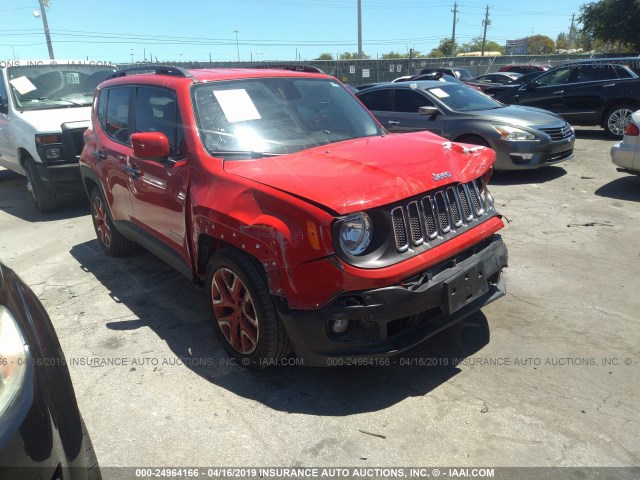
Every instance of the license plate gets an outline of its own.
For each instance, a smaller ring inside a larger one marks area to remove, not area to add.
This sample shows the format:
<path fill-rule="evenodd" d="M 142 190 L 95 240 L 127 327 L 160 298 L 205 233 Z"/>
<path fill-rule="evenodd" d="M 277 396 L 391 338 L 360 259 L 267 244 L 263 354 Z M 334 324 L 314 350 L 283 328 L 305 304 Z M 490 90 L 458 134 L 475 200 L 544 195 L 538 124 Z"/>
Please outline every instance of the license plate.
<path fill-rule="evenodd" d="M 443 283 L 446 297 L 446 304 L 448 307 L 448 314 L 452 314 L 489 291 L 489 286 L 481 265 L 477 265 L 470 268 L 458 276 Z"/>

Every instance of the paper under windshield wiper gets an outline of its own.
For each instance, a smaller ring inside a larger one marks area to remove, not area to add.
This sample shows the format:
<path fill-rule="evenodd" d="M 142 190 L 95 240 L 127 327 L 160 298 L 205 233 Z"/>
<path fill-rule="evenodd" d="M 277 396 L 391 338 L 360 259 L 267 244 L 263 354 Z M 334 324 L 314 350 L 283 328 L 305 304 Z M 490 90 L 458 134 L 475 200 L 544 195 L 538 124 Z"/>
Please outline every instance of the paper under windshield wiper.
<path fill-rule="evenodd" d="M 228 151 L 220 150 L 215 150 L 210 153 L 215 156 L 246 156 L 253 159 L 268 157 L 280 156 L 284 154 L 279 153 L 263 152 L 247 150 L 232 150 Z"/>

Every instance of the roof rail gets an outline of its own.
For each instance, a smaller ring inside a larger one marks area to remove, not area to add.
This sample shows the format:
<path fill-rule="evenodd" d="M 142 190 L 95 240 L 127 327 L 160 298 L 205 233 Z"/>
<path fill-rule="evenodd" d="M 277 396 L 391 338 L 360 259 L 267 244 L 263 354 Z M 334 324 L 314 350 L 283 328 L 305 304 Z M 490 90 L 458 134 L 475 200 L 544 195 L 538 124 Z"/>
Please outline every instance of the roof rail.
<path fill-rule="evenodd" d="M 161 65 L 147 65 L 143 66 L 133 67 L 120 70 L 106 78 L 110 79 L 139 74 L 153 74 L 189 78 L 193 78 L 189 71 L 180 67 Z"/>
<path fill-rule="evenodd" d="M 319 68 L 312 66 L 308 65 L 292 64 L 260 64 L 252 66 L 252 68 L 263 69 L 274 69 L 287 70 L 306 73 L 318 73 L 325 74 L 325 72 Z"/>

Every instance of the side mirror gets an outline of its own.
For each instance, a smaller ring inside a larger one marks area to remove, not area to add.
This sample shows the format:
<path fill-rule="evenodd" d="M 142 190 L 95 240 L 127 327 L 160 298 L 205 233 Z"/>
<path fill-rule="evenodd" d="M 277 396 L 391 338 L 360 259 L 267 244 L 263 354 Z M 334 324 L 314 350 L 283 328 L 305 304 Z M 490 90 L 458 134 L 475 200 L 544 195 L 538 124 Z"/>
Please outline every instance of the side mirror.
<path fill-rule="evenodd" d="M 540 85 L 537 81 L 534 80 L 526 84 L 525 89 L 528 90 L 533 90 L 537 89 Z"/>
<path fill-rule="evenodd" d="M 170 154 L 170 149 L 169 142 L 165 134 L 160 132 L 143 132 L 132 134 L 130 138 L 134 156 L 143 159 L 152 159 L 159 160 L 167 158 Z"/>
<path fill-rule="evenodd" d="M 439 112 L 438 108 L 434 106 L 421 106 L 418 113 L 421 115 L 432 116 L 437 115 Z"/>
<path fill-rule="evenodd" d="M 7 99 L 3 98 L 5 97 L 0 96 L 0 113 L 8 114 L 8 106 Z"/>

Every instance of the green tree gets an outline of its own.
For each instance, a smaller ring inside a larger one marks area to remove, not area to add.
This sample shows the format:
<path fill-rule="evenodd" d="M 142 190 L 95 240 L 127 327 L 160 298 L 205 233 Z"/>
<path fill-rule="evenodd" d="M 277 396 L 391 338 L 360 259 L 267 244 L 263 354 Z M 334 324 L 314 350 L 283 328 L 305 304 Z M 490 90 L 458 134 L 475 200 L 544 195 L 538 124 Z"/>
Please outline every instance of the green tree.
<path fill-rule="evenodd" d="M 314 60 L 333 60 L 333 55 L 330 53 L 322 53 Z"/>
<path fill-rule="evenodd" d="M 407 59 L 410 57 L 410 53 L 408 51 L 405 53 L 391 51 L 380 56 L 381 59 Z M 413 58 L 417 58 L 423 56 L 421 52 L 414 50 L 413 53 Z"/>
<path fill-rule="evenodd" d="M 555 42 L 555 46 L 556 50 L 565 50 L 570 48 L 568 37 L 567 33 L 562 32 L 558 34 Z"/>
<path fill-rule="evenodd" d="M 339 57 L 340 60 L 355 60 L 359 59 L 358 52 L 343 52 Z M 363 59 L 370 59 L 371 57 L 363 52 Z"/>
<path fill-rule="evenodd" d="M 482 52 L 482 37 L 479 36 L 474 38 L 470 42 L 460 45 L 460 51 L 465 52 L 476 52 L 474 51 Z M 493 51 L 498 51 L 502 54 L 506 53 L 505 52 L 505 47 L 501 45 L 494 41 L 487 40 L 485 44 L 484 52 Z"/>
<path fill-rule="evenodd" d="M 428 56 L 430 57 L 434 57 L 438 58 L 447 56 L 451 56 L 451 38 L 443 38 L 440 42 L 437 48 L 431 50 Z M 456 42 L 454 50 L 454 56 L 456 52 L 457 54 L 458 47 Z"/>
<path fill-rule="evenodd" d="M 526 38 L 526 44 L 527 54 L 532 55 L 551 54 L 555 49 L 555 44 L 553 40 L 547 36 L 541 35 L 534 35 Z"/>
<path fill-rule="evenodd" d="M 640 51 L 640 30 L 638 26 L 640 22 L 640 2 L 636 0 L 602 0 L 594 2 L 580 6 L 581 13 L 578 20 L 582 25 L 582 32 L 589 36 L 594 43 L 598 40 L 617 44 L 619 50 L 631 49 L 635 51 Z"/>

